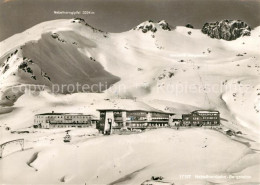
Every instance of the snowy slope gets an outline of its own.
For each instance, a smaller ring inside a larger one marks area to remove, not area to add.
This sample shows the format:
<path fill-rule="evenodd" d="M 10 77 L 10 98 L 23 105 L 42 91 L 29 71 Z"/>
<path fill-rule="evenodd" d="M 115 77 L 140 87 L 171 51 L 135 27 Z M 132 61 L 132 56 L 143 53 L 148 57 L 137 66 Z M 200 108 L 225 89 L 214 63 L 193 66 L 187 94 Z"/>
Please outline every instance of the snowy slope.
<path fill-rule="evenodd" d="M 238 174 L 244 175 L 248 173 L 252 175 L 254 167 L 259 167 L 259 163 L 252 163 L 254 160 L 259 159 L 259 154 L 253 154 L 245 145 L 233 141 L 221 134 L 215 131 L 199 128 L 195 129 L 186 129 L 179 131 L 171 129 L 161 129 L 135 135 L 124 135 L 104 136 L 94 137 L 89 135 L 97 134 L 92 130 L 86 131 L 80 133 L 72 129 L 72 144 L 62 143 L 62 130 L 50 130 L 45 134 L 40 131 L 31 134 L 26 139 L 26 146 L 27 150 L 10 155 L 0 161 L 0 165 L 4 171 L 0 175 L 1 183 L 10 184 L 18 182 L 22 184 L 58 184 L 62 183 L 77 184 L 140 184 L 154 176 L 163 176 L 165 182 L 170 182 L 178 185 L 205 184 L 215 183 L 220 184 L 228 184 L 245 182 L 245 184 L 249 184 L 260 181 L 256 175 L 249 179 L 198 179 L 194 175 L 222 175 L 226 176 Z M 179 178 L 184 174 L 192 175 L 191 179 Z M 80 134 L 80 136 L 74 136 L 74 134 Z M 56 134 L 49 135 L 52 132 Z M 237 166 L 238 163 L 242 165 Z"/>

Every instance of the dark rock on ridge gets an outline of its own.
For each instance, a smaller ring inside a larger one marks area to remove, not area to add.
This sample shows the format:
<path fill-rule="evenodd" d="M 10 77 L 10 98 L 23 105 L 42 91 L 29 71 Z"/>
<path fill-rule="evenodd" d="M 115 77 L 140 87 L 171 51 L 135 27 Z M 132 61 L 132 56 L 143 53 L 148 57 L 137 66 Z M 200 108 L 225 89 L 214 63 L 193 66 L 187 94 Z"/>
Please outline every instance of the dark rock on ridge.
<path fill-rule="evenodd" d="M 238 20 L 221 20 L 223 21 L 219 21 L 211 23 L 205 23 L 201 31 L 205 34 L 206 34 L 212 38 L 223 39 L 228 41 L 237 39 L 238 38 L 242 36 L 250 36 L 250 33 L 251 29 L 245 22 Z"/>

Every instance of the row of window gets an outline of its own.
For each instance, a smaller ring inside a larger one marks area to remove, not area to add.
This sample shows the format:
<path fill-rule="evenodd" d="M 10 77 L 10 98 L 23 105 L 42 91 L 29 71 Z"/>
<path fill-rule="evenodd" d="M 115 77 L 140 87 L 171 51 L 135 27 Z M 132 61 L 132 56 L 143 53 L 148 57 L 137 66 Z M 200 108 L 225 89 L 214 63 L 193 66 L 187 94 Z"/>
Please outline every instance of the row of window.
<path fill-rule="evenodd" d="M 132 127 L 161 127 L 166 126 L 169 124 L 161 123 L 156 123 L 152 124 L 150 123 L 148 124 L 131 124 Z"/>
<path fill-rule="evenodd" d="M 167 118 L 161 118 L 157 117 L 159 118 L 152 118 L 153 122 L 155 120 L 170 120 Z"/>
<path fill-rule="evenodd" d="M 210 121 L 203 121 L 204 124 L 212 124 L 212 122 Z M 218 121 L 214 121 L 213 124 L 218 124 Z"/>
<path fill-rule="evenodd" d="M 132 117 L 127 117 L 126 120 L 129 121 L 143 121 L 148 119 L 145 117 L 138 117 L 130 116 Z"/>
<path fill-rule="evenodd" d="M 184 125 L 186 123 L 192 123 L 190 122 L 194 123 L 198 123 L 197 124 L 201 123 L 201 121 L 194 121 L 186 120 L 188 121 L 183 121 Z M 204 123 L 209 124 L 210 124 L 213 122 L 211 121 L 202 121 L 202 123 L 206 124 Z M 213 121 L 214 124 L 220 123 L 217 121 Z"/>
<path fill-rule="evenodd" d="M 122 112 L 114 112 L 114 115 L 122 115 Z"/>
<path fill-rule="evenodd" d="M 58 125 L 53 127 L 58 128 L 64 128 L 77 127 L 82 128 L 83 127 L 87 127 L 83 125 L 84 126 L 74 126 L 62 125 Z"/>
<path fill-rule="evenodd" d="M 127 116 L 136 115 L 142 115 L 143 116 L 147 114 L 148 113 L 142 112 L 127 112 Z"/>
<path fill-rule="evenodd" d="M 52 121 L 46 120 L 45 123 L 54 123 L 67 124 L 71 124 L 80 123 L 82 124 L 87 123 L 91 123 L 88 121 L 78 121 L 68 122 L 58 121 L 60 120 L 53 122 L 55 121 Z M 37 121 L 34 123 L 38 123 L 39 124 L 43 122 L 41 121 Z"/>
<path fill-rule="evenodd" d="M 151 127 L 155 127 L 166 126 L 169 124 L 163 123 L 153 123 L 145 124 L 137 123 L 134 123 L 130 124 L 126 124 L 126 126 L 135 127 L 148 127 L 146 126 Z M 116 127 L 120 127 L 121 125 L 121 127 L 124 125 L 115 123 L 113 126 Z M 100 126 L 104 126 L 104 124 L 100 124 Z"/>
<path fill-rule="evenodd" d="M 203 119 L 218 119 L 218 117 L 203 117 Z"/>
<path fill-rule="evenodd" d="M 210 119 L 218 119 L 218 117 L 201 117 L 205 120 Z M 199 120 L 199 117 L 193 117 L 193 120 Z M 190 120 L 190 117 L 185 117 L 184 120 Z"/>

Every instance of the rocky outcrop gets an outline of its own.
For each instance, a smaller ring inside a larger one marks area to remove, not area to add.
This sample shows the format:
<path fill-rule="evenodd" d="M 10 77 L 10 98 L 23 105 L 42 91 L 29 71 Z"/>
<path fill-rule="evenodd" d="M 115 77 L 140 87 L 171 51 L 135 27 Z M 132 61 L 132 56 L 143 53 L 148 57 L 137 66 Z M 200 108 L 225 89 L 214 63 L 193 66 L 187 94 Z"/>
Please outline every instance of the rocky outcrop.
<path fill-rule="evenodd" d="M 202 31 L 205 35 L 206 34 L 212 38 L 222 39 L 230 41 L 230 40 L 234 40 L 242 36 L 250 36 L 250 33 L 251 29 L 245 22 L 238 20 L 221 20 L 223 21 L 219 21 L 212 23 L 205 23 L 202 29 Z"/>
<path fill-rule="evenodd" d="M 185 27 L 190 28 L 194 29 L 192 28 L 194 28 L 193 25 L 192 25 L 188 23 L 188 24 L 185 25 Z"/>
<path fill-rule="evenodd" d="M 171 29 L 169 25 L 165 20 L 162 20 L 158 23 L 163 30 L 171 31 Z"/>
<path fill-rule="evenodd" d="M 138 25 L 137 27 L 133 28 L 133 30 L 140 30 L 144 33 L 146 33 L 150 31 L 154 33 L 159 29 L 165 30 L 167 31 L 171 31 L 171 29 L 168 23 L 164 20 L 161 21 L 157 23 L 155 23 L 151 20 L 147 21 L 146 21 Z"/>

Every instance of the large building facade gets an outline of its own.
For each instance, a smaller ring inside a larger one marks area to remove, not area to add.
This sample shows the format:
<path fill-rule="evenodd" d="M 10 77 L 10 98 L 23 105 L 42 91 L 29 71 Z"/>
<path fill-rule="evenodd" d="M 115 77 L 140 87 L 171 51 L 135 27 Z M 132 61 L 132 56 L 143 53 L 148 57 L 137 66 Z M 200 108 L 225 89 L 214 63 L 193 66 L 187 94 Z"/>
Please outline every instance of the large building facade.
<path fill-rule="evenodd" d="M 220 115 L 219 111 L 203 110 L 197 110 L 195 111 L 194 111 L 189 114 L 183 114 L 182 117 L 182 124 L 185 126 L 210 126 L 219 125 L 220 123 Z"/>
<path fill-rule="evenodd" d="M 112 109 L 101 109 L 97 111 L 101 112 L 100 113 L 100 121 L 98 125 L 97 123 L 97 129 L 101 131 L 106 134 L 110 134 L 113 130 L 118 129 L 127 129 L 131 130 L 135 129 L 139 129 L 143 130 L 149 128 L 166 127 L 169 125 L 170 117 L 175 114 L 171 113 L 168 113 L 160 111 L 135 110 Z"/>
<path fill-rule="evenodd" d="M 75 127 L 79 128 L 91 126 L 94 120 L 95 123 L 96 121 L 97 120 L 92 118 L 94 117 L 91 115 L 85 115 L 81 113 L 60 113 L 50 112 L 52 113 L 47 113 L 39 114 L 35 115 L 34 120 L 34 127 L 37 128 L 47 128 L 45 129 L 54 128 L 64 128 Z"/>
<path fill-rule="evenodd" d="M 192 114 L 195 115 L 196 115 L 201 117 L 201 121 L 202 125 L 206 126 L 213 125 L 219 125 L 220 123 L 220 115 L 219 111 L 212 110 L 214 111 L 206 110 L 196 110 L 198 111 L 193 111 Z"/>

